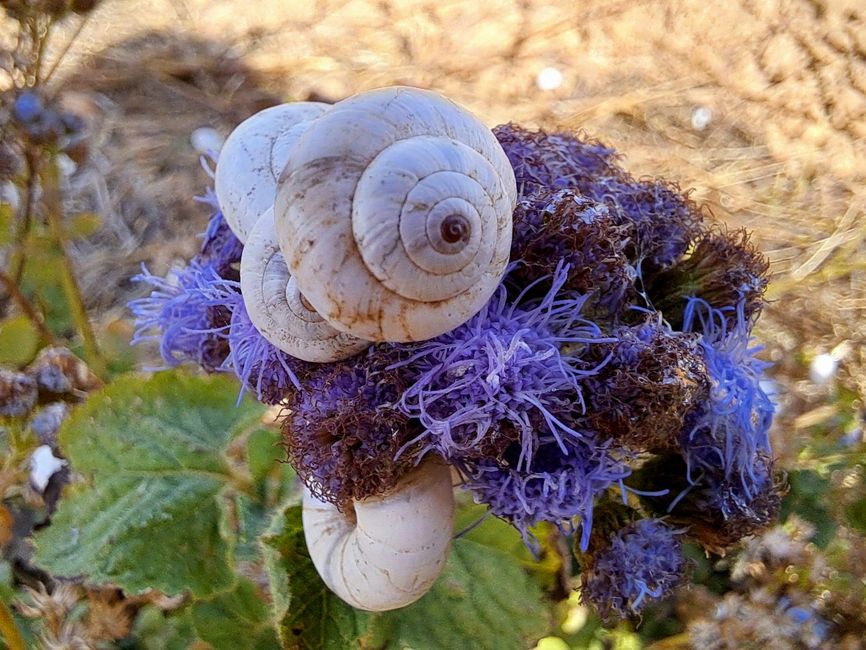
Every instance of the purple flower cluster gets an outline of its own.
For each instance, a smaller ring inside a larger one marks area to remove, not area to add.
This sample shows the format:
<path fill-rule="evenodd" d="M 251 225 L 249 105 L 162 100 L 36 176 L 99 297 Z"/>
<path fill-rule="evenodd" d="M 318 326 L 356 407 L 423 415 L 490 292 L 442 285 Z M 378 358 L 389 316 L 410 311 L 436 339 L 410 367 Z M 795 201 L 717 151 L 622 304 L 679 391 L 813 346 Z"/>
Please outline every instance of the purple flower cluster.
<path fill-rule="evenodd" d="M 507 449 L 501 460 L 485 459 L 475 463 L 465 463 L 467 478 L 464 486 L 472 492 L 477 502 L 487 504 L 493 514 L 509 521 L 519 530 L 528 545 L 535 545 L 531 530 L 538 522 L 546 521 L 555 524 L 568 535 L 580 530 L 579 547 L 586 549 L 592 528 L 593 509 L 595 498 L 630 475 L 630 468 L 612 453 L 610 447 L 597 441 L 569 439 L 561 443 L 551 438 L 540 443 L 534 455 L 531 467 L 520 467 L 520 447 L 515 444 Z"/>
<path fill-rule="evenodd" d="M 526 298 L 534 285 L 529 285 L 511 301 L 504 285 L 477 315 L 456 329 L 415 347 L 410 356 L 393 366 L 404 369 L 411 384 L 399 400 L 401 412 L 420 421 L 424 431 L 417 441 L 422 443 L 422 453 L 434 450 L 450 461 L 473 460 L 500 456 L 512 441 L 520 448 L 515 468 L 530 468 L 541 436 L 549 436 L 566 452 L 564 440 L 568 438 L 580 439 L 584 436 L 572 426 L 573 414 L 584 412 L 581 380 L 596 373 L 604 362 L 588 363 L 585 359 L 587 348 L 607 341 L 598 326 L 579 315 L 587 297 L 561 290 L 568 278 L 568 266 L 560 263 L 553 276 L 550 288 L 542 298 Z"/>
<path fill-rule="evenodd" d="M 639 614 L 643 607 L 652 601 L 667 597 L 679 585 L 684 576 L 685 564 L 681 551 L 681 531 L 674 530 L 660 520 L 647 518 L 633 522 L 598 540 L 594 543 L 585 557 L 581 579 L 581 599 L 595 608 L 603 619 L 608 619 Z"/>
<path fill-rule="evenodd" d="M 646 263 L 651 269 L 668 267 L 684 255 L 692 241 L 699 235 L 703 217 L 697 206 L 673 184 L 659 180 L 636 180 L 618 165 L 615 151 L 596 142 L 582 139 L 570 134 L 549 134 L 542 131 L 529 131 L 512 123 L 495 128 L 494 132 L 514 168 L 519 191 L 524 198 L 553 189 L 567 189 L 579 192 L 588 199 L 605 205 L 616 223 L 626 227 L 630 234 L 627 249 L 633 264 L 640 272 Z"/>
<path fill-rule="evenodd" d="M 401 374 L 387 367 L 393 358 L 380 347 L 371 347 L 366 353 L 348 361 L 317 365 L 309 369 L 303 389 L 287 393 L 285 403 L 287 414 L 283 422 L 284 439 L 290 460 L 304 482 L 315 495 L 342 508 L 350 505 L 352 500 L 383 493 L 396 484 L 417 463 L 413 448 L 407 453 L 399 453 L 417 433 L 418 426 L 396 408 L 395 404 L 406 387 Z"/>
<path fill-rule="evenodd" d="M 637 180 L 623 170 L 613 149 L 572 135 L 529 131 L 509 123 L 494 130 L 513 167 L 519 189 L 509 270 L 488 303 L 467 322 L 433 339 L 414 343 L 381 343 L 345 361 L 317 365 L 289 357 L 264 340 L 247 315 L 237 280 L 242 246 L 229 229 L 211 192 L 200 199 L 214 209 L 200 252 L 188 267 L 163 280 L 145 272 L 138 278 L 154 288 L 150 296 L 131 303 L 138 322 L 136 341 L 158 338 L 167 364 L 190 360 L 209 370 L 232 370 L 261 402 L 284 405 L 283 439 L 288 458 L 306 485 L 322 499 L 347 509 L 352 501 L 387 492 L 428 454 L 439 456 L 455 466 L 475 500 L 515 526 L 530 547 L 535 543 L 534 526 L 547 521 L 572 537 L 583 567 L 582 597 L 605 617 L 636 615 L 646 604 L 669 595 L 683 578 L 682 539 L 693 539 L 718 552 L 772 523 L 779 509 L 780 489 L 768 441 L 773 407 L 758 383 L 766 367 L 751 344 L 751 329 L 763 306 L 767 262 L 742 232 L 728 233 L 704 225 L 702 211 L 676 186 L 661 180 Z"/>
<path fill-rule="evenodd" d="M 299 387 L 297 372 L 302 363 L 279 350 L 265 339 L 252 324 L 246 311 L 238 280 L 238 268 L 243 246 L 231 231 L 217 205 L 212 190 L 199 200 L 215 209 L 208 225 L 201 251 L 183 268 L 171 270 L 167 277 L 154 276 L 145 268 L 132 280 L 152 287 L 150 295 L 129 302 L 137 326 L 131 344 L 153 341 L 159 342 L 161 356 L 168 366 L 175 366 L 186 361 L 196 363 L 208 372 L 234 371 L 244 387 L 252 391 L 260 401 L 269 404 L 278 404 L 291 386 Z"/>

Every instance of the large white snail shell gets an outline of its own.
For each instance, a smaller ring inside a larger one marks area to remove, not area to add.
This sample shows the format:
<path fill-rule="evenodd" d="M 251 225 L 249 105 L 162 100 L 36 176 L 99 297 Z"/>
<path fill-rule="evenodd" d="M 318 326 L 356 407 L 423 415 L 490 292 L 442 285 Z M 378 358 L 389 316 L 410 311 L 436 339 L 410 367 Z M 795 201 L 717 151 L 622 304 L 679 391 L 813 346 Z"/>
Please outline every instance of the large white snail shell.
<path fill-rule="evenodd" d="M 243 250 L 240 267 L 241 293 L 251 321 L 264 338 L 281 350 L 297 358 L 312 362 L 327 362 L 345 359 L 369 347 L 369 343 L 334 328 L 306 304 L 289 272 L 277 242 L 274 227 L 272 207 L 266 211 L 251 230 Z"/>
<path fill-rule="evenodd" d="M 303 525 L 308 548 L 316 569 L 329 589 L 353 607 L 370 611 L 385 611 L 405 606 L 414 602 L 430 589 L 445 566 L 452 536 L 454 501 L 449 467 L 438 461 L 427 461 L 402 480 L 389 495 L 357 501 L 354 505 L 355 522 L 338 511 L 333 505 L 320 501 L 305 489 L 303 503 Z"/>
<path fill-rule="evenodd" d="M 494 135 L 469 112 L 433 92 L 399 87 L 377 90 L 344 100 L 310 123 L 295 144 L 279 182 L 274 215 L 279 242 L 291 272 L 309 302 L 336 328 L 371 341 L 412 341 L 428 339 L 455 328 L 478 312 L 497 288 L 508 262 L 516 191 L 513 169 Z"/>
<path fill-rule="evenodd" d="M 246 242 L 248 234 L 259 218 L 268 209 L 273 207 L 277 182 L 293 146 L 311 120 L 317 117 L 330 108 L 328 104 L 313 102 L 299 102 L 271 107 L 255 114 L 237 126 L 222 146 L 215 170 L 215 192 L 227 223 L 241 242 Z"/>

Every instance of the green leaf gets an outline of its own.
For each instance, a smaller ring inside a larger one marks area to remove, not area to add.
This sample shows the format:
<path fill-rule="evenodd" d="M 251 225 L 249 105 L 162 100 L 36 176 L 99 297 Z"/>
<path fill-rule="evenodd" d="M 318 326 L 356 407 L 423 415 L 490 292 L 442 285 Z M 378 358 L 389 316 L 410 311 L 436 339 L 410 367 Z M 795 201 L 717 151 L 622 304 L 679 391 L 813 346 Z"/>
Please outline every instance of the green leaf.
<path fill-rule="evenodd" d="M 235 557 L 237 561 L 256 563 L 262 560 L 258 539 L 267 528 L 271 514 L 262 500 L 251 498 L 242 492 L 228 491 L 224 495 L 224 502 L 222 528 L 224 537 L 235 540 Z"/>
<path fill-rule="evenodd" d="M 181 614 L 168 615 L 154 605 L 147 605 L 138 613 L 133 632 L 134 643 L 131 647 L 142 650 L 186 650 L 192 647 L 196 637 L 188 611 Z"/>
<path fill-rule="evenodd" d="M 146 380 L 138 376 L 125 376 L 94 395 L 65 422 L 59 435 L 60 445 L 75 471 L 88 479 L 86 483 L 73 486 L 63 498 L 50 526 L 37 535 L 36 563 L 58 576 L 85 576 L 91 583 L 113 583 L 134 594 L 153 588 L 172 595 L 187 590 L 202 599 L 234 585 L 232 546 L 221 534 L 221 503 L 223 490 L 236 481 L 222 451 L 239 431 L 255 425 L 262 409 L 256 404 L 235 408 L 237 385 L 223 376 L 195 377 L 178 372 L 165 372 Z"/>
<path fill-rule="evenodd" d="M 782 502 L 781 515 L 781 520 L 786 521 L 790 515 L 795 513 L 799 516 L 815 524 L 816 530 L 814 541 L 819 548 L 824 549 L 835 537 L 837 525 L 828 506 L 827 496 L 831 490 L 831 484 L 829 479 L 812 470 L 796 470 L 788 473 L 789 492 Z"/>
<path fill-rule="evenodd" d="M 432 650 L 440 648 L 464 648 L 500 650 L 522 650 L 531 646 L 549 631 L 551 615 L 544 603 L 541 590 L 509 553 L 465 539 L 456 539 L 453 544 L 446 569 L 429 593 L 411 606 L 382 615 L 383 622 L 392 630 L 388 647 L 401 648 L 410 647 L 414 650 Z"/>
<path fill-rule="evenodd" d="M 279 430 L 272 428 L 259 428 L 250 435 L 247 445 L 247 456 L 249 468 L 254 481 L 261 481 L 273 468 L 279 464 L 279 459 L 284 458 L 286 454 L 278 447 L 281 438 Z"/>
<path fill-rule="evenodd" d="M 359 646 L 359 640 L 370 632 L 374 618 L 372 614 L 353 609 L 330 592 L 319 577 L 307 551 L 301 520 L 301 506 L 295 504 L 276 516 L 267 535 L 263 537 L 266 553 L 266 564 L 273 601 L 274 619 L 277 624 L 277 632 L 284 647 L 300 650 L 342 650 Z"/>
<path fill-rule="evenodd" d="M 254 583 L 247 579 L 241 579 L 234 590 L 217 596 L 213 600 L 196 602 L 192 608 L 192 621 L 198 636 L 215 648 L 231 648 L 235 650 L 265 650 L 279 647 L 276 635 L 270 621 L 268 607 Z"/>
<path fill-rule="evenodd" d="M 459 506 L 455 515 L 455 531 L 462 532 L 461 537 L 489 547 L 498 549 L 514 557 L 536 580 L 543 589 L 550 589 L 557 583 L 562 566 L 562 560 L 559 552 L 555 546 L 554 541 L 557 537 L 557 532 L 550 524 L 542 523 L 533 531 L 540 545 L 540 559 L 534 557 L 515 528 L 503 520 L 491 515 L 486 505 L 465 503 Z"/>
<path fill-rule="evenodd" d="M 22 365 L 32 360 L 36 352 L 40 337 L 39 333 L 28 317 L 21 315 L 0 322 L 0 364 L 18 366 Z"/>
<path fill-rule="evenodd" d="M 414 604 L 402 609 L 379 615 L 354 610 L 328 591 L 316 573 L 306 549 L 301 521 L 301 507 L 296 505 L 275 519 L 274 525 L 264 541 L 270 550 L 266 556 L 280 638 L 287 647 L 303 649 L 361 647 L 408 648 L 419 650 L 447 648 L 492 648 L 503 650 L 528 648 L 550 628 L 550 615 L 540 588 L 523 569 L 520 561 L 510 553 L 466 539 L 455 539 L 445 571 L 428 594 Z"/>

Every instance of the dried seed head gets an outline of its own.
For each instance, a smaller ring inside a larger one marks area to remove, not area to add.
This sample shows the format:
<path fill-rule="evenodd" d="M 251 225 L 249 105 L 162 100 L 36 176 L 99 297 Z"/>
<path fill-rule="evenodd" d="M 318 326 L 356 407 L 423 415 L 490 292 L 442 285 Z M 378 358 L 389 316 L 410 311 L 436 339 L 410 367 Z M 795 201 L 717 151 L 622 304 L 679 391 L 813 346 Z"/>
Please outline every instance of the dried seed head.
<path fill-rule="evenodd" d="M 0 417 L 24 417 L 32 410 L 36 403 L 38 395 L 36 381 L 26 374 L 0 369 Z"/>

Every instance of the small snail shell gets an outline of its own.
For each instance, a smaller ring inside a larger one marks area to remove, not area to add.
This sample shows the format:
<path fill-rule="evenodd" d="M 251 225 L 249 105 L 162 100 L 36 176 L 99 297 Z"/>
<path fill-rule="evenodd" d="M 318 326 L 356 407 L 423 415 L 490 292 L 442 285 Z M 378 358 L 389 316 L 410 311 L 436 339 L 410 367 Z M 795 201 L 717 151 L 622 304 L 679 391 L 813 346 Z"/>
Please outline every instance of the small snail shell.
<path fill-rule="evenodd" d="M 399 87 L 376 90 L 344 100 L 311 122 L 295 144 L 278 184 L 274 215 L 279 242 L 291 272 L 307 299 L 334 327 L 370 341 L 412 341 L 428 339 L 455 328 L 478 312 L 497 288 L 508 262 L 516 188 L 512 167 L 492 133 L 469 112 L 433 92 Z"/>
<path fill-rule="evenodd" d="M 450 472 L 447 466 L 438 461 L 427 461 L 405 477 L 390 494 L 357 501 L 354 505 L 355 522 L 341 513 L 332 505 L 322 502 L 305 489 L 303 503 L 303 524 L 308 548 L 316 569 L 329 589 L 353 607 L 370 611 L 387 611 L 413 603 L 428 591 L 444 567 L 451 545 L 454 504 Z"/>
<path fill-rule="evenodd" d="M 292 147 L 311 120 L 320 115 L 330 108 L 328 104 L 312 102 L 299 102 L 272 107 L 256 113 L 236 127 L 222 146 L 215 172 L 215 190 L 219 204 L 229 226 L 241 242 L 246 242 L 248 234 L 261 215 L 273 205 L 278 178 L 288 158 Z"/>
<path fill-rule="evenodd" d="M 347 358 L 369 347 L 369 343 L 333 328 L 317 313 L 306 304 L 289 272 L 276 240 L 272 207 L 264 213 L 251 230 L 243 250 L 240 267 L 241 293 L 251 321 L 264 338 L 281 350 L 299 359 L 314 362 L 328 362 Z"/>

